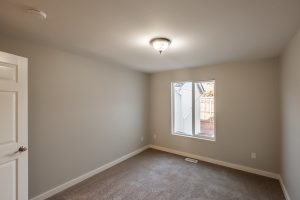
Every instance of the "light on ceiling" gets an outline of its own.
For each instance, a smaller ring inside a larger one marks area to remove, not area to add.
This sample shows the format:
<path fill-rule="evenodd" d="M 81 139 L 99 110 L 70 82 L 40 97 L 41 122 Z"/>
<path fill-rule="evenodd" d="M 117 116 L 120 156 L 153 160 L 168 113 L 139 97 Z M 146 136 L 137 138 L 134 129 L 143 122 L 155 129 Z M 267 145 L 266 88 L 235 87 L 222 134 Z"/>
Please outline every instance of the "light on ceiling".
<path fill-rule="evenodd" d="M 168 49 L 171 43 L 171 40 L 167 38 L 152 38 L 154 39 L 150 40 L 150 43 L 154 49 L 158 51 L 160 54 L 167 49 Z"/>

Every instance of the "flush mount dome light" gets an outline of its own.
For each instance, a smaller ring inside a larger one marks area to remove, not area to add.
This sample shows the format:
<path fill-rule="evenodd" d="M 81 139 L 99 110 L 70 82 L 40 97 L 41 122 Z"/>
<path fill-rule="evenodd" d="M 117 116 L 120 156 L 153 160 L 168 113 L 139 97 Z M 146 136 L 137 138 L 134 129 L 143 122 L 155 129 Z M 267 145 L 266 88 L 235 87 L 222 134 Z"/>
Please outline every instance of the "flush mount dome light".
<path fill-rule="evenodd" d="M 150 40 L 150 43 L 154 49 L 158 51 L 160 54 L 167 49 L 168 49 L 171 43 L 171 40 L 167 38 L 152 38 L 154 39 Z"/>

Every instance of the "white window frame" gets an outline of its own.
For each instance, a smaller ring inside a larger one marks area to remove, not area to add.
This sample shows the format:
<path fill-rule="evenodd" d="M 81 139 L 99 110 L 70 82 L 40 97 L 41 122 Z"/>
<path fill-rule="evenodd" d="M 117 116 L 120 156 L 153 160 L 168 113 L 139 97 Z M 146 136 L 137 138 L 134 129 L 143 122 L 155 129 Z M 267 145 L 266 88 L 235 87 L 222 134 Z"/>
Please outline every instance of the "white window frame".
<path fill-rule="evenodd" d="M 216 80 L 214 79 L 207 79 L 209 80 L 190 81 L 177 81 L 171 82 L 171 134 L 175 136 L 183 136 L 183 137 L 199 139 L 209 141 L 216 141 L 216 116 Z M 209 137 L 201 135 L 199 136 L 195 135 L 195 90 L 195 84 L 198 83 L 203 82 L 207 82 L 210 81 L 214 81 L 214 126 L 214 137 Z M 174 120 L 174 97 L 173 99 L 174 93 L 173 85 L 176 83 L 185 83 L 187 82 L 192 82 L 192 136 L 186 134 L 181 132 L 175 132 L 174 127 L 175 123 Z"/>

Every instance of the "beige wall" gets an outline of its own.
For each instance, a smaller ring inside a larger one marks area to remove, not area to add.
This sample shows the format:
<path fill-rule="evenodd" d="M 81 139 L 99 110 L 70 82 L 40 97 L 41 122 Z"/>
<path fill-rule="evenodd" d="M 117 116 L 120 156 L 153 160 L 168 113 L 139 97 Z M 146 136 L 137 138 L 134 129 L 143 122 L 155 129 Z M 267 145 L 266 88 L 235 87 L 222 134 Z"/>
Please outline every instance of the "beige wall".
<path fill-rule="evenodd" d="M 282 160 L 281 164 L 282 168 L 282 176 L 286 187 L 291 198 L 291 199 L 295 200 L 300 199 L 300 154 L 300 109 L 300 30 L 292 40 L 286 50 L 282 59 L 281 77 L 282 97 Z"/>
<path fill-rule="evenodd" d="M 263 60 L 226 64 L 182 70 L 177 70 L 158 73 L 151 75 L 151 105 L 150 109 L 151 121 L 151 133 L 157 136 L 156 140 L 152 139 L 155 145 L 166 147 L 190 153 L 252 167 L 273 172 L 279 172 L 280 137 L 279 114 L 280 101 L 279 88 L 279 59 L 265 59 Z M 171 124 L 170 85 L 171 81 L 202 80 L 216 79 L 216 142 L 214 142 L 171 135 Z M 251 152 L 257 152 L 257 160 L 251 160 L 250 156 Z"/>
<path fill-rule="evenodd" d="M 157 73 L 150 75 L 119 67 L 114 64 L 91 59 L 74 54 L 0 36 L 0 50 L 29 58 L 29 177 L 30 197 L 35 196 L 126 154 L 150 142 L 148 131 L 148 111 L 150 103 L 150 130 L 151 138 L 154 134 L 158 137 L 151 142 L 157 145 L 212 158 L 274 172 L 280 172 L 280 123 L 279 110 L 280 104 L 279 63 L 279 59 L 267 59 L 254 61 L 233 63 Z M 217 141 L 213 142 L 171 135 L 170 96 L 170 85 L 171 81 L 198 80 L 207 79 L 216 79 L 216 117 Z M 283 170 L 288 188 L 299 185 L 287 171 L 294 169 L 295 164 L 291 164 Z M 286 78 L 296 73 L 295 67 L 286 67 Z M 257 152 L 257 160 L 250 160 L 250 152 Z M 286 141 L 289 145 L 295 141 L 289 137 Z M 145 138 L 144 143 L 139 142 L 141 135 Z M 286 147 L 286 154 L 293 150 Z"/>
<path fill-rule="evenodd" d="M 76 177 L 118 158 L 143 146 L 149 142 L 147 138 L 147 127 L 149 79 L 148 75 L 138 72 L 104 63 L 62 51 L 28 44 L 0 36 L 0 50 L 29 58 L 29 179 L 30 197 L 35 196 Z M 144 143 L 140 142 L 141 135 L 145 137 Z"/>

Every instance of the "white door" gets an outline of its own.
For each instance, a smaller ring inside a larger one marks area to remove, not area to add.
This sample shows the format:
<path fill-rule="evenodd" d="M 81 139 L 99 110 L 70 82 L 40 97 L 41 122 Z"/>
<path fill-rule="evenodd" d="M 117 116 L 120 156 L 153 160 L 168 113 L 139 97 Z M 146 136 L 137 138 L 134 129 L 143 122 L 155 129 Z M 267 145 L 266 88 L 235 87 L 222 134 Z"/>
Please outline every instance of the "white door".
<path fill-rule="evenodd" d="M 28 200 L 28 154 L 27 150 L 28 140 L 28 131 L 27 84 L 27 59 L 25 58 L 5 53 L 0 51 L 0 200 Z"/>

